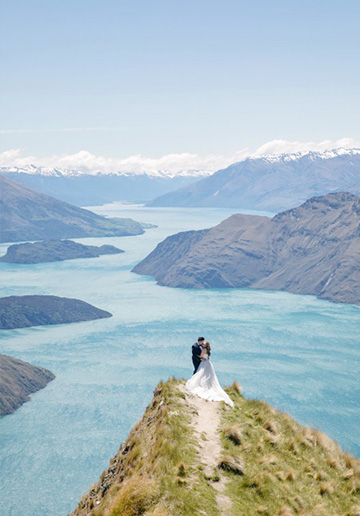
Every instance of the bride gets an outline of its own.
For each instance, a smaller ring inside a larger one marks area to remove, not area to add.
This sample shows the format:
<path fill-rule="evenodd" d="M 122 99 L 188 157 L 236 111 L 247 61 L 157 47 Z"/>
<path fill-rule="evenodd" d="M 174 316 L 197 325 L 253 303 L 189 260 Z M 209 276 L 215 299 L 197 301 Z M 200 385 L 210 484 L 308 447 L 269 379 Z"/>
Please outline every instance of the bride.
<path fill-rule="evenodd" d="M 211 347 L 209 342 L 206 342 L 200 355 L 201 362 L 195 374 L 186 382 L 186 389 L 191 393 L 195 394 L 204 399 L 211 401 L 223 401 L 232 407 L 234 406 L 233 402 L 220 385 L 213 367 L 209 359 L 211 354 Z"/>

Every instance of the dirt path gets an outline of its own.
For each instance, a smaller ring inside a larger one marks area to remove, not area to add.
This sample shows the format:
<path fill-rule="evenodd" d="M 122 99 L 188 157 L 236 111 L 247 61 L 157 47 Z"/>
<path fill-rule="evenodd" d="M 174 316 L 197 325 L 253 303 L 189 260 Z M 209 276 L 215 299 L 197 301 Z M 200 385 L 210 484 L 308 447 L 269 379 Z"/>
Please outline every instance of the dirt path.
<path fill-rule="evenodd" d="M 197 396 L 191 394 L 187 392 L 184 385 L 179 386 L 186 397 L 186 400 L 193 412 L 193 417 L 191 425 L 195 431 L 195 435 L 198 436 L 199 451 L 204 470 L 205 475 L 210 478 L 216 473 L 220 476 L 220 481 L 212 483 L 217 492 L 216 498 L 221 516 L 230 516 L 231 501 L 224 493 L 227 479 L 221 473 L 217 466 L 222 450 L 219 432 L 220 420 L 220 402 L 209 402 Z"/>

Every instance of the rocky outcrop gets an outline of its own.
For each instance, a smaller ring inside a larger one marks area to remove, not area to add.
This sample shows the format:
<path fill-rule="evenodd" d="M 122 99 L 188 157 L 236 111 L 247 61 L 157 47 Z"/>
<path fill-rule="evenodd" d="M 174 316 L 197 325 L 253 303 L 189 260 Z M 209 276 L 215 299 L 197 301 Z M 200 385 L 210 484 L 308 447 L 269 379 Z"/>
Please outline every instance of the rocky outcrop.
<path fill-rule="evenodd" d="M 43 325 L 51 325 L 84 321 L 88 321 L 98 319 L 112 317 L 111 313 L 97 308 L 81 300 L 45 295 L 27 295 L 25 296 L 12 296 L 0 298 L 0 329 L 12 329 Z"/>
<path fill-rule="evenodd" d="M 0 258 L 0 262 L 27 264 L 60 261 L 72 259 L 98 257 L 102 255 L 123 253 L 124 251 L 115 247 L 110 245 L 96 246 L 85 245 L 68 240 L 48 240 L 40 242 L 19 244 L 11 245 L 7 250 L 7 254 Z"/>
<path fill-rule="evenodd" d="M 234 402 L 234 409 L 218 402 L 209 402 L 188 394 L 183 382 L 172 379 L 158 385 L 142 419 L 135 425 L 126 441 L 110 461 L 110 465 L 79 503 L 71 516 L 188 516 L 192 515 L 225 516 L 230 514 L 247 516 L 259 514 L 286 516 L 301 514 L 309 516 L 355 516 L 359 514 L 360 464 L 357 459 L 343 452 L 336 443 L 320 431 L 301 426 L 289 416 L 274 409 L 264 402 L 247 399 L 241 395 L 237 383 L 226 390 Z"/>
<path fill-rule="evenodd" d="M 360 149 L 347 150 L 343 149 L 321 153 L 311 152 L 305 155 L 286 155 L 264 158 L 250 158 L 232 165 L 190 185 L 161 196 L 150 202 L 147 206 L 217 207 L 246 209 L 266 211 L 274 213 L 292 208 L 300 204 L 310 197 L 324 195 L 330 192 L 347 191 L 360 195 Z"/>
<path fill-rule="evenodd" d="M 26 362 L 4 355 L 0 355 L 0 416 L 12 413 L 24 403 L 30 400 L 29 395 L 45 387 L 49 382 L 55 378 L 54 374 L 46 369 L 34 366 Z"/>
<path fill-rule="evenodd" d="M 206 231 L 180 233 L 167 238 L 146 258 L 134 268 L 134 272 L 153 276 L 161 285 L 186 288 L 215 288 L 244 287 L 260 289 L 283 290 L 300 294 L 309 294 L 337 302 L 360 304 L 360 198 L 350 193 L 335 193 L 324 196 L 312 198 L 299 207 L 279 214 L 273 218 L 237 214 L 232 216 L 217 226 Z"/>
<path fill-rule="evenodd" d="M 143 225 L 130 219 L 109 219 L 98 215 L 90 211 L 76 207 L 40 193 L 34 191 L 0 175 L 0 242 L 12 242 L 32 240 L 40 240 L 87 237 L 123 236 L 138 235 L 144 233 Z"/>

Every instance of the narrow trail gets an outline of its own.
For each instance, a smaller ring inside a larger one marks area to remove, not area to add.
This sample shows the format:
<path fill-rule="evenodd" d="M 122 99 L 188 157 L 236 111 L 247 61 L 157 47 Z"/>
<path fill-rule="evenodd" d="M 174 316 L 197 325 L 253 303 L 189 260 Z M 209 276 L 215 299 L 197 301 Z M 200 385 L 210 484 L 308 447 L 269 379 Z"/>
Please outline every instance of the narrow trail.
<path fill-rule="evenodd" d="M 189 393 L 185 390 L 185 385 L 181 385 L 180 388 L 185 395 L 188 404 L 192 410 L 193 414 L 191 425 L 194 430 L 195 434 L 198 438 L 199 452 L 201 459 L 201 463 L 204 467 L 204 473 L 209 478 L 214 477 L 215 472 L 220 476 L 220 480 L 212 483 L 217 492 L 216 499 L 221 516 L 231 516 L 230 510 L 232 503 L 229 497 L 224 494 L 227 479 L 222 475 L 221 471 L 217 467 L 222 451 L 219 431 L 220 423 L 220 402 L 210 402 Z"/>

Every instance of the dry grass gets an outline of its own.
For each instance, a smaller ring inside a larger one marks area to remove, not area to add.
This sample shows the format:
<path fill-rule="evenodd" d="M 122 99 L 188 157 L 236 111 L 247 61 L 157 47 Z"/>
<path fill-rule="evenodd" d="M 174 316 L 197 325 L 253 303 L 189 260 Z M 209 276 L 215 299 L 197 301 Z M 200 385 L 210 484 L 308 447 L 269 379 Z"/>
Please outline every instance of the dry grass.
<path fill-rule="evenodd" d="M 134 428 L 98 482 L 82 500 L 73 516 L 219 516 L 214 483 L 224 476 L 227 480 L 225 493 L 232 501 L 232 514 L 242 516 L 260 515 L 265 516 L 360 516 L 360 463 L 356 458 L 342 452 L 337 444 L 324 434 L 314 429 L 304 428 L 287 415 L 276 411 L 265 402 L 244 399 L 237 384 L 227 389 L 235 403 L 234 410 L 222 405 L 221 438 L 223 454 L 213 475 L 207 478 L 204 473 L 197 450 L 199 436 L 195 436 L 189 424 L 192 414 L 177 386 L 179 382 L 172 380 L 165 383 L 160 383 L 143 418 Z"/>
<path fill-rule="evenodd" d="M 275 411 L 265 403 L 255 400 L 248 400 L 240 396 L 236 401 L 234 411 L 222 411 L 222 422 L 224 429 L 238 425 L 244 438 L 240 445 L 236 445 L 223 434 L 222 442 L 225 454 L 237 457 L 244 462 L 244 475 L 240 477 L 229 471 L 225 473 L 228 477 L 227 494 L 233 500 L 233 513 L 241 515 L 288 516 L 353 516 L 354 508 L 359 507 L 360 477 L 356 477 L 354 468 L 360 468 L 359 460 L 342 452 L 338 445 L 322 432 L 301 426 L 289 416 Z M 234 391 L 230 388 L 226 391 L 232 396 Z"/>
<path fill-rule="evenodd" d="M 230 427 L 229 427 L 224 430 L 224 436 L 229 439 L 236 445 L 240 445 L 244 439 L 244 438 L 238 426 L 234 425 Z"/>

